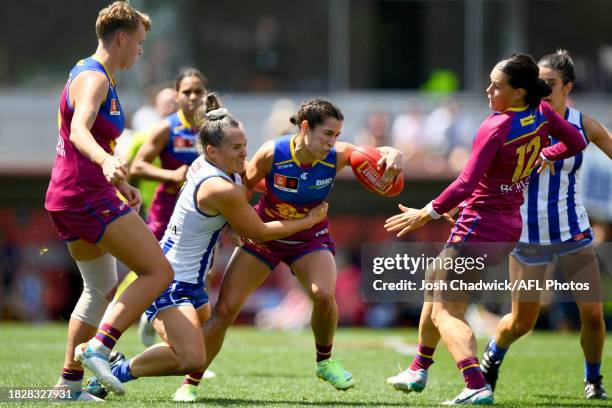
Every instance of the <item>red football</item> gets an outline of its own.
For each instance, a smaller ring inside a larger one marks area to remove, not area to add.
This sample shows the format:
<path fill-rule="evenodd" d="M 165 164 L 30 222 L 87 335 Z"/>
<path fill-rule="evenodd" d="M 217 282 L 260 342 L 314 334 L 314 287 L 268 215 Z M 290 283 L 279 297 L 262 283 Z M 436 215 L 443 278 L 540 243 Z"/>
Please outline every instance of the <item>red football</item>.
<path fill-rule="evenodd" d="M 349 160 L 353 171 L 356 177 L 363 186 L 368 190 L 377 194 L 388 197 L 392 197 L 396 196 L 402 191 L 404 184 L 403 175 L 398 176 L 394 183 L 388 184 L 383 183 L 381 179 L 385 169 L 384 168 L 378 169 L 376 164 L 382 155 L 376 148 L 370 146 L 356 147 L 350 155 Z"/>

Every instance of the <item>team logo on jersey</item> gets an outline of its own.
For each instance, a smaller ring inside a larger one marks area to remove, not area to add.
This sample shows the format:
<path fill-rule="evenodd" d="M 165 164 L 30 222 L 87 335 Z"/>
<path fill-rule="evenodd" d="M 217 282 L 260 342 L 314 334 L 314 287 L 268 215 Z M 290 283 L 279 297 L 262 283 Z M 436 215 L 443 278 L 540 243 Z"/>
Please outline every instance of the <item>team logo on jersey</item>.
<path fill-rule="evenodd" d="M 85 60 L 79 60 L 76 65 L 79 67 L 81 67 L 85 65 Z"/>
<path fill-rule="evenodd" d="M 308 210 L 300 210 L 293 206 L 289 204 L 285 203 L 280 203 L 271 208 L 265 208 L 265 213 L 269 216 L 273 218 L 288 219 L 299 219 L 304 218 L 308 215 Z"/>
<path fill-rule="evenodd" d="M 535 123 L 536 118 L 535 115 L 532 114 L 528 116 L 521 119 L 520 120 L 521 125 L 522 127 L 530 125 Z"/>
<path fill-rule="evenodd" d="M 175 152 L 179 153 L 184 152 L 190 153 L 196 151 L 193 139 L 188 137 L 179 136 L 175 136 L 173 140 L 173 148 Z"/>
<path fill-rule="evenodd" d="M 299 178 L 295 177 L 290 177 L 275 173 L 274 176 L 274 187 L 282 191 L 294 193 L 298 193 L 299 182 Z"/>
<path fill-rule="evenodd" d="M 121 114 L 118 103 L 118 100 L 114 98 L 111 99 L 110 108 L 110 115 L 116 116 Z"/>

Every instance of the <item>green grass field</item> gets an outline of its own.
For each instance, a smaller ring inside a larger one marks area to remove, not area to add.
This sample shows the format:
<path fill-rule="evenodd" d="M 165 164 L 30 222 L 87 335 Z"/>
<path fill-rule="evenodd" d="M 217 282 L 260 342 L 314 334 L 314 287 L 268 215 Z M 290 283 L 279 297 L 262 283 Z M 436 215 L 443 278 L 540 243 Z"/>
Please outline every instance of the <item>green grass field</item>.
<path fill-rule="evenodd" d="M 400 354 L 389 344 L 400 341 L 413 342 L 417 339 L 415 330 L 340 329 L 337 335 L 334 356 L 340 358 L 357 379 L 357 387 L 347 392 L 340 392 L 315 377 L 313 341 L 309 331 L 297 333 L 265 332 L 245 327 L 237 327 L 230 330 L 224 348 L 212 367 L 217 373 L 217 378 L 202 381 L 198 403 L 210 407 L 363 407 L 435 406 L 458 393 L 463 387 L 463 381 L 445 348 L 441 346 L 436 354 L 436 362 L 430 371 L 430 381 L 424 393 L 407 395 L 389 388 L 385 382 L 386 377 L 398 373 L 398 364 L 405 369 L 411 358 Z M 504 364 L 496 395 L 496 406 L 560 406 L 571 407 L 612 406 L 612 401 L 586 401 L 583 396 L 581 351 L 577 334 L 540 333 L 530 335 L 513 346 Z M 58 324 L 42 325 L 0 324 L 1 341 L 0 356 L 0 387 L 49 387 L 55 382 L 63 359 L 66 326 Z M 141 378 L 129 383 L 125 397 L 109 396 L 108 402 L 133 407 L 177 406 L 169 398 L 181 381 L 180 377 Z M 131 357 L 142 350 L 135 331 L 131 329 L 121 339 L 117 349 Z M 608 381 L 608 389 L 612 388 L 612 349 L 608 346 L 604 355 L 603 375 Z M 0 401 L 0 406 L 46 406 L 46 402 L 17 403 Z M 608 345 L 612 344 L 612 336 L 607 336 Z"/>

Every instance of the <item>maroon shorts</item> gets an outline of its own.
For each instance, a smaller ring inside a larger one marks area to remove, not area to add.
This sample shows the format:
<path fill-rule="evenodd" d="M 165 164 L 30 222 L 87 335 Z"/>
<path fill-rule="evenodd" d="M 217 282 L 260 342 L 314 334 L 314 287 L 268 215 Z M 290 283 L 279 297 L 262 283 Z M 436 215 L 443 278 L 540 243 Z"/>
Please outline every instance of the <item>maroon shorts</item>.
<path fill-rule="evenodd" d="M 281 261 L 289 266 L 302 257 L 312 252 L 325 250 L 330 252 L 335 256 L 335 244 L 329 233 L 326 231 L 324 233 L 307 242 L 288 241 L 280 240 L 258 243 L 246 242 L 242 249 L 250 253 L 269 266 L 272 271 Z"/>
<path fill-rule="evenodd" d="M 92 244 L 97 244 L 103 236 L 106 226 L 118 218 L 130 212 L 131 210 L 128 204 L 123 201 L 119 197 L 115 196 L 110 198 L 88 203 L 83 209 L 77 210 L 49 211 L 51 221 L 57 230 L 61 240 L 68 241 L 72 241 L 80 239 Z"/>
<path fill-rule="evenodd" d="M 522 220 L 519 212 L 494 212 L 478 208 L 467 207 L 462 209 L 447 241 L 447 246 L 456 246 L 462 248 L 462 255 L 473 256 L 482 256 L 485 252 L 487 255 L 487 264 L 494 265 L 500 263 L 514 248 L 520 237 L 522 229 Z"/>

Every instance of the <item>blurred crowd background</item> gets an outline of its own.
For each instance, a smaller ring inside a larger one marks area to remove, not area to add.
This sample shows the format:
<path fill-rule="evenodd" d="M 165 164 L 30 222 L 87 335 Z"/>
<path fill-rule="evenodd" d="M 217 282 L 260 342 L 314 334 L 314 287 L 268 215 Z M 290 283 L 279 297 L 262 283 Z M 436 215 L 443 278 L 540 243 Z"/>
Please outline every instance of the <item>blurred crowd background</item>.
<path fill-rule="evenodd" d="M 399 197 L 391 199 L 374 196 L 359 185 L 347 170 L 340 175 L 330 198 L 331 229 L 338 246 L 338 299 L 341 325 L 397 326 L 417 325 L 421 302 L 365 304 L 360 297 L 360 243 L 394 241 L 383 229 L 383 220 L 395 212 L 397 203 L 420 207 L 443 189 L 464 167 L 476 129 L 488 113 L 485 90 L 493 63 L 514 52 L 527 52 L 538 58 L 560 47 L 568 49 L 576 62 L 577 77 L 571 102 L 612 129 L 612 24 L 612 1 L 567 0 L 559 1 L 501 0 L 497 1 L 327 0 L 290 1 L 278 0 L 226 0 L 222 2 L 190 0 L 134 0 L 130 3 L 151 15 L 154 24 L 136 68 L 117 76 L 119 93 L 130 123 L 119 141 L 116 154 L 122 154 L 136 132 L 144 132 L 159 120 L 165 101 L 158 91 L 170 85 L 179 67 L 195 66 L 207 76 L 210 89 L 217 91 L 228 108 L 246 125 L 250 155 L 266 140 L 292 131 L 288 119 L 303 100 L 315 96 L 329 97 L 344 111 L 345 123 L 341 138 L 359 145 L 392 145 L 404 153 L 406 188 Z M 63 243 L 59 241 L 42 206 L 55 154 L 58 100 L 69 71 L 76 61 L 93 53 L 96 46 L 94 24 L 98 11 L 109 3 L 105 0 L 25 0 L 3 4 L 0 16 L 0 319 L 39 321 L 67 319 L 80 293 L 81 278 Z M 286 267 L 279 267 L 246 306 L 239 320 L 268 328 L 299 329 L 309 323 L 310 303 Z M 588 149 L 583 169 L 581 190 L 599 243 L 612 241 L 612 164 L 599 150 Z M 572 330 L 578 323 L 573 304 L 547 302 L 538 327 Z M 450 225 L 439 222 L 411 234 L 410 241 L 445 241 Z M 472 315 L 485 327 L 495 323 L 495 314 L 507 310 L 508 304 L 477 305 Z M 233 246 L 223 241 L 211 282 L 212 299 Z M 612 327 L 612 305 L 607 304 L 608 327 Z M 611 267 L 604 264 L 603 273 L 609 275 Z"/>

